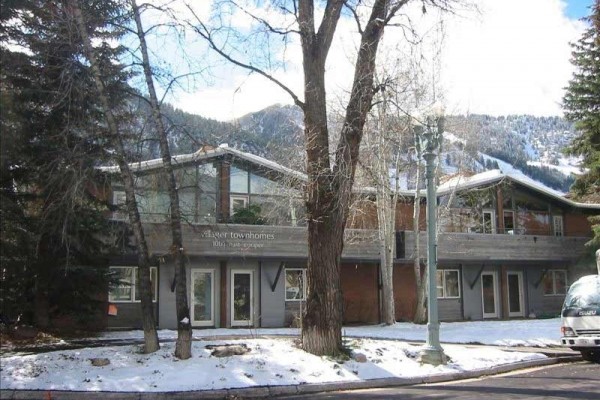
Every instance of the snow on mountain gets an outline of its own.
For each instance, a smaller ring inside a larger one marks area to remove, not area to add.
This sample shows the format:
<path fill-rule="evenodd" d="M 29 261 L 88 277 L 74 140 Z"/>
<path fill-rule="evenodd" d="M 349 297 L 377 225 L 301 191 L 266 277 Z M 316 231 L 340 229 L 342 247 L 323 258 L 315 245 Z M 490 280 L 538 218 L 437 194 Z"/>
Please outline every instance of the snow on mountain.
<path fill-rule="evenodd" d="M 562 157 L 557 160 L 558 165 L 553 164 L 543 161 L 528 161 L 527 164 L 533 166 L 540 167 L 544 167 L 556 170 L 562 173 L 566 176 L 572 175 L 579 175 L 584 172 L 580 166 L 581 160 L 580 158 L 568 157 Z"/>

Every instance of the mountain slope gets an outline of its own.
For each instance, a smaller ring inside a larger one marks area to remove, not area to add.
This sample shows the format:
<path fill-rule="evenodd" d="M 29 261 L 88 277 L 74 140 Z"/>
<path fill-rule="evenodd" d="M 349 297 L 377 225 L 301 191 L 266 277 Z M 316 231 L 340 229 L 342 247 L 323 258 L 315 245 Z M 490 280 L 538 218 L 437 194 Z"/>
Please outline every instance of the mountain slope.
<path fill-rule="evenodd" d="M 475 173 L 508 165 L 530 177 L 556 190 L 566 192 L 573 181 L 572 173 L 577 171 L 576 160 L 563 157 L 561 151 L 577 134 L 571 124 L 559 117 L 536 117 L 528 115 L 515 115 L 496 117 L 485 115 L 447 116 L 445 137 L 441 159 L 444 172 L 451 174 L 460 171 Z M 184 112 L 169 106 L 165 107 L 166 118 L 171 130 L 170 139 L 174 155 L 193 152 L 206 143 L 215 146 L 225 142 L 230 146 L 262 156 L 295 169 L 304 170 L 303 115 L 299 107 L 287 105 L 274 105 L 254 113 L 250 113 L 232 122 L 221 122 Z"/>

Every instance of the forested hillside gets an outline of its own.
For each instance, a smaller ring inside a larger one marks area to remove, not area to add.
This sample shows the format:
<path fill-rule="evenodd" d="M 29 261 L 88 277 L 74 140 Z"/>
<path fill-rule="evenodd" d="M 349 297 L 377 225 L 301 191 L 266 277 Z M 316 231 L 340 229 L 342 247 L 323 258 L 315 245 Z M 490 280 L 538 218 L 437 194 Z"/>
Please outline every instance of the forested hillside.
<path fill-rule="evenodd" d="M 460 140 L 461 145 L 447 152 L 444 161 L 450 170 L 460 168 L 476 172 L 499 167 L 493 158 L 506 162 L 530 177 L 552 188 L 566 192 L 574 180 L 565 167 L 575 162 L 564 157 L 561 151 L 576 135 L 573 125 L 560 117 L 538 117 L 527 115 L 515 115 L 495 117 L 484 115 L 448 116 L 445 130 Z M 174 154 L 192 153 L 205 144 L 216 146 L 223 143 L 236 148 L 269 158 L 294 168 L 302 168 L 303 125 L 301 112 L 297 107 L 274 105 L 260 111 L 248 114 L 235 121 L 221 122 L 185 112 L 168 105 L 164 107 L 167 122 L 171 128 L 170 140 Z M 150 153 L 145 156 L 158 157 L 158 145 L 149 145 Z M 449 146 L 458 146 L 450 141 Z"/>

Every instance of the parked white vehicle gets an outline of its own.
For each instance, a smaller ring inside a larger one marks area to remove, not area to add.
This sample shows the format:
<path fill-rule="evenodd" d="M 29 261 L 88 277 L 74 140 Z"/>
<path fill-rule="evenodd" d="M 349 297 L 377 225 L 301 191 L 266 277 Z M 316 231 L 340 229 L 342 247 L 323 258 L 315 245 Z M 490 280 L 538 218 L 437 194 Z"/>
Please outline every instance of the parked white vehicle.
<path fill-rule="evenodd" d="M 579 351 L 585 360 L 600 362 L 600 275 L 589 275 L 581 278 L 571 285 L 565 299 L 562 310 L 562 324 L 561 328 L 562 336 L 561 341 L 562 345 L 569 347 L 574 350 Z"/>

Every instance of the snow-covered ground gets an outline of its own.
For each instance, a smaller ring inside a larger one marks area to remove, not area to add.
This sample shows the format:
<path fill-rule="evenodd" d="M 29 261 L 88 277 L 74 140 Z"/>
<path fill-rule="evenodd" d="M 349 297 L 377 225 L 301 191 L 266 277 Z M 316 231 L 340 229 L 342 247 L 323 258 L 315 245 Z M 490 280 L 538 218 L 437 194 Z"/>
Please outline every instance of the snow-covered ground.
<path fill-rule="evenodd" d="M 553 319 L 543 319 L 500 321 L 481 321 L 440 323 L 440 340 L 445 343 L 499 345 L 497 346 L 558 346 L 560 342 L 560 318 Z M 417 325 L 410 323 L 397 323 L 392 326 L 375 325 L 371 326 L 343 327 L 343 335 L 347 337 L 389 339 L 411 341 L 425 341 L 427 334 L 427 325 Z M 194 339 L 212 338 L 216 336 L 234 336 L 239 335 L 255 337 L 276 335 L 299 336 L 300 330 L 293 328 L 259 328 L 241 329 L 198 329 L 193 331 Z M 103 333 L 101 338 L 108 339 L 143 339 L 143 331 L 116 331 Z M 173 330 L 159 330 L 159 338 L 164 339 L 175 339 L 178 333 Z"/>
<path fill-rule="evenodd" d="M 420 346 L 405 341 L 425 341 L 427 327 L 404 323 L 388 326 L 344 327 L 345 343 L 354 354 L 360 353 L 366 356 L 366 363 L 352 360 L 338 360 L 310 355 L 297 348 L 295 338 L 281 335 L 298 335 L 297 329 L 211 329 L 194 331 L 194 338 L 206 340 L 193 341 L 193 358 L 183 361 L 174 358 L 174 342 L 164 343 L 159 351 L 150 355 L 140 354 L 138 346 L 121 346 L 58 351 L 24 356 L 8 356 L 0 358 L 0 388 L 5 389 L 27 389 L 105 391 L 137 391 L 141 392 L 202 390 L 270 385 L 283 385 L 307 383 L 341 382 L 390 377 L 416 377 L 488 368 L 513 362 L 545 358 L 541 353 L 506 351 L 492 347 L 477 347 L 476 351 L 467 343 L 476 343 L 515 346 L 545 346 L 558 344 L 560 319 L 535 320 L 442 323 L 440 330 L 445 352 L 450 359 L 447 365 L 435 367 L 420 364 L 417 359 Z M 245 344 L 251 350 L 247 354 L 221 358 L 213 357 L 206 345 L 233 344 Z M 105 333 L 102 337 L 106 339 L 142 338 L 141 331 Z M 110 365 L 99 367 L 91 366 L 91 358 L 109 358 Z M 162 339 L 175 338 L 176 331 L 162 330 L 158 333 Z M 247 335 L 243 338 L 231 338 L 238 335 Z"/>

